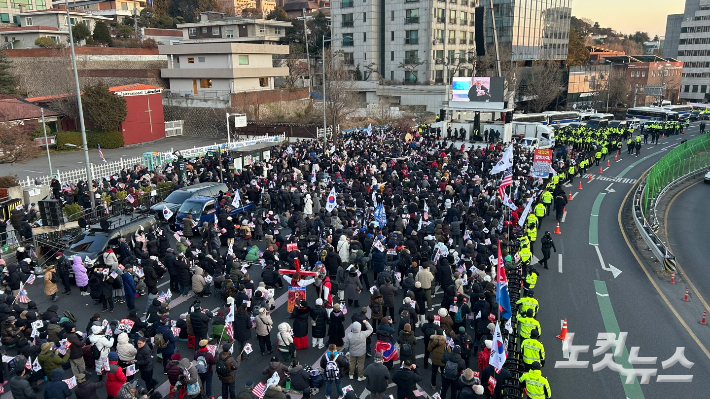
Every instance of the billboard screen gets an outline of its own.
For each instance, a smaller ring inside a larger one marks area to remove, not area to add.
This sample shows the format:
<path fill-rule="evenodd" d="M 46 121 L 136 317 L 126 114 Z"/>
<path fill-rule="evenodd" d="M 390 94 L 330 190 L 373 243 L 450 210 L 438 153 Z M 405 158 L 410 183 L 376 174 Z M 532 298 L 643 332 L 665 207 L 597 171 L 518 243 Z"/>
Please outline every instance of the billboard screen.
<path fill-rule="evenodd" d="M 479 102 L 502 103 L 504 95 L 504 78 L 494 77 L 453 77 L 452 86 L 452 102 Z"/>

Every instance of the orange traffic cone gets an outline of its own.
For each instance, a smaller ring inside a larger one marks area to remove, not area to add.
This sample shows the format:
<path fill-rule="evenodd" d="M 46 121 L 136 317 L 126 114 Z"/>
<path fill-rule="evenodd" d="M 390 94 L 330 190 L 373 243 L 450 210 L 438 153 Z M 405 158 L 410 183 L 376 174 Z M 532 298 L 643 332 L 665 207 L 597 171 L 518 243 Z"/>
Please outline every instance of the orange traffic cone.
<path fill-rule="evenodd" d="M 582 185 L 581 180 L 579 183 L 578 190 L 582 190 Z"/>
<path fill-rule="evenodd" d="M 618 157 L 619 153 L 617 152 L 614 158 L 615 163 L 616 162 L 618 161 Z"/>
<path fill-rule="evenodd" d="M 564 319 L 560 335 L 557 335 L 556 337 L 561 340 L 566 340 L 567 331 L 568 331 L 567 321 L 568 320 Z"/>
<path fill-rule="evenodd" d="M 599 174 L 603 174 L 603 170 L 601 165 L 600 167 L 599 172 Z"/>
<path fill-rule="evenodd" d="M 685 134 L 685 129 L 683 129 L 682 132 L 682 134 Z"/>
<path fill-rule="evenodd" d="M 554 234 L 561 234 L 560 228 L 560 224 L 558 221 L 556 228 L 554 232 Z"/>
<path fill-rule="evenodd" d="M 610 165 L 610 160 L 607 160 L 607 165 L 605 166 L 609 167 Z"/>
<path fill-rule="evenodd" d="M 665 137 L 664 133 L 662 133 L 662 135 L 661 139 L 664 139 Z"/>
<path fill-rule="evenodd" d="M 592 175 L 590 172 L 589 176 L 588 181 L 591 182 L 593 178 L 592 179 Z M 581 187 L 581 183 L 580 181 L 580 185 Z"/>
<path fill-rule="evenodd" d="M 572 201 L 573 200 L 571 192 L 571 190 L 568 194 L 568 201 Z M 581 182 L 580 183 L 581 185 Z"/>

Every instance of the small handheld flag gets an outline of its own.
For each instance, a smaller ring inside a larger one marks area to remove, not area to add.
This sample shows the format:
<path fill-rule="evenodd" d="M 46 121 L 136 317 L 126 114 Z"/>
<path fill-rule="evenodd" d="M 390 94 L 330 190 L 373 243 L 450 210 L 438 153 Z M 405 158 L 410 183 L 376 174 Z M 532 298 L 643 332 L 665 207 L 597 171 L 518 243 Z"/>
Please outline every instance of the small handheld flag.
<path fill-rule="evenodd" d="M 165 220 L 169 220 L 173 215 L 174 214 L 171 210 L 166 207 L 168 206 L 164 206 L 163 213 L 163 217 L 164 215 Z"/>
<path fill-rule="evenodd" d="M 98 150 L 100 158 L 104 161 L 102 162 L 107 162 L 106 159 L 105 159 L 102 151 L 100 145 L 98 145 Z"/>

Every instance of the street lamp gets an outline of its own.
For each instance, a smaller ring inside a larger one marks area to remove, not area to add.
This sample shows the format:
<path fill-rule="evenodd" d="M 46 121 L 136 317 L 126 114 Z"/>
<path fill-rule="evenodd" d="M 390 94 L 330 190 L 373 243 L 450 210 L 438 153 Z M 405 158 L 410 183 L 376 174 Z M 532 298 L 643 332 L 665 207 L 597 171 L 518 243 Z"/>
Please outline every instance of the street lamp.
<path fill-rule="evenodd" d="M 326 61 L 325 54 L 325 42 L 332 42 L 333 38 L 329 39 L 325 39 L 325 33 L 322 38 L 323 39 L 322 46 L 322 56 L 323 60 L 322 71 L 322 80 L 323 80 L 322 84 L 323 106 L 323 118 L 324 148 L 327 143 L 327 134 L 326 130 L 327 126 L 326 115 L 326 78 L 325 69 L 326 71 L 325 65 Z"/>
<path fill-rule="evenodd" d="M 67 19 L 67 25 L 71 52 L 71 56 L 78 109 L 83 151 L 84 151 L 85 165 L 90 199 L 92 210 L 95 209 L 95 199 L 93 194 L 91 194 L 93 187 L 93 178 L 90 163 L 87 141 L 86 131 L 83 112 L 80 87 L 78 75 L 72 29 L 71 20 L 69 11 L 68 0 L 65 0 Z"/>

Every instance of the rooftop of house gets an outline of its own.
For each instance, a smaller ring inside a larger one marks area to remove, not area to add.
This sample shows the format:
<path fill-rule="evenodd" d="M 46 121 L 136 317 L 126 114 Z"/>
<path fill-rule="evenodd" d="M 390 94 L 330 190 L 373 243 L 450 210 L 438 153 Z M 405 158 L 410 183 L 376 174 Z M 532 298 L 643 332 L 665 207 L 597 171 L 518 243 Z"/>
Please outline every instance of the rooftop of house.
<path fill-rule="evenodd" d="M 42 118 L 41 107 L 26 100 L 6 95 L 0 95 L 0 121 L 4 122 L 13 121 Z M 44 116 L 60 116 L 58 112 L 45 108 L 44 112 Z"/>
<path fill-rule="evenodd" d="M 59 31 L 58 27 L 46 26 L 25 26 L 23 27 L 12 27 L 0 28 L 0 32 L 8 32 L 29 31 Z M 64 31 L 64 33 L 68 33 L 68 31 Z"/>

